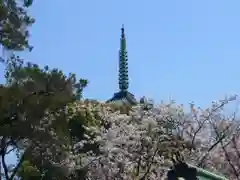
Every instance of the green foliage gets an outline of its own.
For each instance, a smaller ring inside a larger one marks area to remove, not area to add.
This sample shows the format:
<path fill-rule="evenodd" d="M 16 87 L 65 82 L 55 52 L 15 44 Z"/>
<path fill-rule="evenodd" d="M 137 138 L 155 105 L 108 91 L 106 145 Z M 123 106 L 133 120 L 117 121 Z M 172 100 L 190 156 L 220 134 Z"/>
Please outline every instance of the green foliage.
<path fill-rule="evenodd" d="M 72 103 L 81 98 L 82 91 L 87 84 L 86 80 L 77 80 L 74 74 L 67 76 L 61 71 L 57 69 L 51 69 L 48 67 L 41 69 L 38 65 L 30 63 L 25 64 L 21 58 L 13 56 L 12 58 L 5 62 L 6 68 L 5 74 L 6 84 L 0 86 L 0 137 L 4 137 L 5 143 L 1 143 L 1 155 L 6 153 L 6 149 L 11 146 L 19 150 L 20 149 L 24 150 L 22 156 L 24 159 L 19 158 L 19 162 L 23 162 L 22 173 L 28 171 L 30 167 L 29 163 L 40 172 L 41 175 L 47 171 L 47 177 L 54 172 L 54 176 L 60 174 L 57 169 L 51 166 L 50 160 L 56 162 L 60 161 L 64 157 L 63 152 L 69 148 L 70 144 L 70 137 L 68 123 L 69 120 L 65 113 L 65 109 L 68 104 Z M 27 145 L 22 142 L 27 141 Z M 50 154 L 46 151 L 50 151 Z"/>
<path fill-rule="evenodd" d="M 16 51 L 23 50 L 26 48 L 30 50 L 32 49 L 32 46 L 30 46 L 28 41 L 29 35 L 28 27 L 32 25 L 34 23 L 34 19 L 33 18 L 29 16 L 27 11 L 30 6 L 32 5 L 33 1 L 34 0 L 18 0 L 20 1 L 12 0 L 0 0 L 0 42 L 3 46 L 5 48 L 8 50 L 14 50 Z"/>
<path fill-rule="evenodd" d="M 32 128 L 23 123 L 29 123 L 29 121 L 39 123 L 39 120 L 46 116 L 46 111 L 52 113 L 57 112 L 65 107 L 68 103 L 72 102 L 81 97 L 81 93 L 87 82 L 85 80 L 81 80 L 77 83 L 75 75 L 71 75 L 67 78 L 63 73 L 63 72 L 56 69 L 51 70 L 47 67 L 41 69 L 35 64 L 27 63 L 29 64 L 25 65 L 22 60 L 17 57 L 12 57 L 7 63 L 6 75 L 5 75 L 7 82 L 7 86 L 2 86 L 0 90 L 1 94 L 1 105 L 0 113 L 2 114 L 1 118 L 0 123 L 4 123 L 4 125 L 10 128 L 14 128 L 13 123 L 19 123 L 16 128 L 19 129 L 19 124 L 25 125 L 25 131 L 27 127 Z M 59 121 L 55 124 L 59 126 Z M 23 121 L 23 118 L 28 118 L 26 119 Z"/>
<path fill-rule="evenodd" d="M 33 166 L 30 162 L 26 160 L 27 161 L 24 161 L 19 171 L 18 172 L 18 176 L 23 178 L 25 180 L 31 180 L 37 178 L 35 177 L 40 177 L 41 175 L 38 169 L 36 168 L 38 167 Z"/>
<path fill-rule="evenodd" d="M 101 123 L 101 118 L 98 114 L 98 106 L 101 104 L 85 101 L 78 101 L 76 102 L 68 105 L 68 111 L 67 115 L 69 120 L 69 124 L 68 125 L 72 142 L 72 144 L 76 143 L 82 140 L 87 140 L 84 136 L 84 134 L 88 134 L 89 138 L 90 137 L 94 137 L 94 134 L 89 134 L 86 131 L 84 127 L 100 127 Z M 96 144 L 86 144 L 85 146 L 79 149 L 78 153 L 84 153 L 90 151 L 98 152 L 98 145 Z"/>

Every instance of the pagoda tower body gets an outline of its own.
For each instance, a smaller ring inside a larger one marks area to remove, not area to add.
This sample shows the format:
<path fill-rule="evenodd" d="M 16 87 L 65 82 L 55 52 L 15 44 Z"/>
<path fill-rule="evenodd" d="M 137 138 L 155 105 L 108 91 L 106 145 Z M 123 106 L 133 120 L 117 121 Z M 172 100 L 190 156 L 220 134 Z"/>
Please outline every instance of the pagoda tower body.
<path fill-rule="evenodd" d="M 119 54 L 119 78 L 118 76 L 119 91 L 116 93 L 114 93 L 113 97 L 106 102 L 115 102 L 120 104 L 135 105 L 137 104 L 137 100 L 135 98 L 133 94 L 128 91 L 129 86 L 128 67 L 128 59 L 126 45 L 126 39 L 124 30 L 124 26 L 122 26 L 121 31 L 120 47 Z"/>

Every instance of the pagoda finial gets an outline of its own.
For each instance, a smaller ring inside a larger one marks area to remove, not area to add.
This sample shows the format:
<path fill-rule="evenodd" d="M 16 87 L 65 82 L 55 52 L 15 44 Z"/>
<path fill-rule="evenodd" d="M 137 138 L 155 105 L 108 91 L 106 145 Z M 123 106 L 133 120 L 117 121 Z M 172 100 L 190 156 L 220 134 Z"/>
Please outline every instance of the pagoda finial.
<path fill-rule="evenodd" d="M 128 60 L 126 46 L 126 41 L 124 29 L 124 25 L 122 25 L 121 32 L 120 46 L 119 55 L 119 87 L 120 91 L 127 91 L 128 89 L 129 84 L 128 79 Z"/>
<path fill-rule="evenodd" d="M 121 38 L 125 38 L 124 25 L 125 24 L 122 24 L 121 33 Z"/>

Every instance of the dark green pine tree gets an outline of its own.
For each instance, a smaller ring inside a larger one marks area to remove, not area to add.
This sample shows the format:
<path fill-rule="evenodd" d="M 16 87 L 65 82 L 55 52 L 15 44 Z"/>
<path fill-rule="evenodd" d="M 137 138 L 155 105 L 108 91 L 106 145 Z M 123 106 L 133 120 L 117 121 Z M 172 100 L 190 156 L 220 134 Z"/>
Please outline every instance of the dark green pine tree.
<path fill-rule="evenodd" d="M 129 86 L 128 69 L 128 61 L 126 45 L 126 39 L 124 30 L 124 26 L 122 26 L 121 31 L 120 47 L 119 54 L 119 77 L 118 81 L 119 87 L 119 92 L 115 93 L 113 97 L 106 102 L 115 102 L 123 104 L 133 105 L 137 104 L 137 102 L 133 94 L 128 91 Z"/>

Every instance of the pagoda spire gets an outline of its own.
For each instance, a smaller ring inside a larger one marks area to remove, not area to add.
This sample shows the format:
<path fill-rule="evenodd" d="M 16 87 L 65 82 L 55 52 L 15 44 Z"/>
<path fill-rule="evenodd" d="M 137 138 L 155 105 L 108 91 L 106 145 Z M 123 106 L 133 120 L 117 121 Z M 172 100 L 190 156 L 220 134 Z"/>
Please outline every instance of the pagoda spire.
<path fill-rule="evenodd" d="M 121 33 L 120 43 L 119 56 L 119 77 L 118 81 L 119 87 L 119 91 L 115 93 L 111 99 L 107 100 L 107 103 L 113 103 L 125 105 L 130 106 L 135 105 L 138 103 L 133 94 L 128 91 L 129 84 L 128 73 L 128 60 L 126 46 L 126 39 L 124 30 L 124 26 L 122 24 Z"/>
<path fill-rule="evenodd" d="M 126 39 L 124 29 L 124 25 L 122 25 L 121 32 L 120 46 L 119 55 L 119 90 L 122 91 L 127 91 L 129 86 L 128 71 L 128 61 L 126 45 Z"/>

